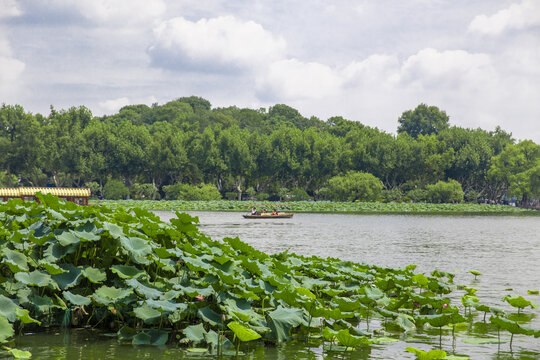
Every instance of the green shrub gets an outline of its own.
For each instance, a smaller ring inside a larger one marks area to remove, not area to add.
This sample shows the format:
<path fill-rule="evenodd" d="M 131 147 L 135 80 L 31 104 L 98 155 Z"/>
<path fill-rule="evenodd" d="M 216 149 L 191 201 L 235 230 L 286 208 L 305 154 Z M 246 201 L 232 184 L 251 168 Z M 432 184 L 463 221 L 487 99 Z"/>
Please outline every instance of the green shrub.
<path fill-rule="evenodd" d="M 403 200 L 404 194 L 400 189 L 396 187 L 396 188 L 386 190 L 382 190 L 381 195 L 382 199 L 386 202 L 398 202 Z"/>
<path fill-rule="evenodd" d="M 202 184 L 198 185 L 184 184 L 177 183 L 172 185 L 164 186 L 163 189 L 168 199 L 179 200 L 204 200 L 208 201 L 213 200 L 220 200 L 222 197 L 219 191 L 215 185 L 211 184 Z"/>
<path fill-rule="evenodd" d="M 100 191 L 100 186 L 97 182 L 93 181 L 85 183 L 85 185 L 89 190 L 90 188 L 91 196 L 93 197 L 97 197 L 97 195 Z"/>
<path fill-rule="evenodd" d="M 383 186 L 382 182 L 375 176 L 369 173 L 351 171 L 342 176 L 336 176 L 328 180 L 324 189 L 320 189 L 319 194 L 322 193 L 325 198 L 337 201 L 375 201 L 379 199 Z"/>
<path fill-rule="evenodd" d="M 428 201 L 429 198 L 427 190 L 419 188 L 415 188 L 417 189 L 413 189 L 408 192 L 407 193 L 407 197 L 414 202 L 421 202 Z"/>
<path fill-rule="evenodd" d="M 435 184 L 426 186 L 426 189 L 428 193 L 428 198 L 431 202 L 436 203 L 458 203 L 463 201 L 464 195 L 461 184 L 455 180 L 451 179 L 448 182 L 440 181 Z"/>
<path fill-rule="evenodd" d="M 103 188 L 103 195 L 105 199 L 118 200 L 122 199 L 126 199 L 129 195 L 129 190 L 127 186 L 123 182 L 119 180 L 109 180 Z"/>
<path fill-rule="evenodd" d="M 238 193 L 236 192 L 226 192 L 225 194 L 225 198 L 229 200 L 236 200 L 238 197 Z"/>

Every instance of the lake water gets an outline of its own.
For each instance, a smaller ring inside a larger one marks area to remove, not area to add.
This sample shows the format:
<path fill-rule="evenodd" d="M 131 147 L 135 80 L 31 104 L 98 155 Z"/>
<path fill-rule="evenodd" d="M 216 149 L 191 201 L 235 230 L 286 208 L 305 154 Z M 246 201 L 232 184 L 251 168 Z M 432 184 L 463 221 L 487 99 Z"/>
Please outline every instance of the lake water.
<path fill-rule="evenodd" d="M 528 295 L 527 290 L 540 289 L 540 217 L 492 216 L 346 215 L 342 214 L 295 214 L 292 219 L 255 220 L 245 219 L 238 213 L 208 212 L 188 212 L 199 217 L 201 231 L 215 239 L 237 236 L 257 249 L 270 253 L 277 253 L 288 249 L 298 254 L 331 257 L 383 266 L 399 267 L 417 263 L 417 272 L 429 273 L 435 269 L 456 273 L 455 283 L 468 285 L 478 289 L 477 295 L 481 302 L 511 311 L 511 307 L 499 300 L 505 295 L 518 294 L 539 304 L 539 295 Z M 120 345 L 113 339 L 84 332 L 72 332 L 68 334 L 58 333 L 26 335 L 17 339 L 17 345 L 34 353 L 34 358 L 47 359 L 93 359 L 105 358 L 142 359 L 189 358 L 183 350 L 172 348 L 152 348 Z M 470 355 L 471 359 L 540 359 L 540 339 L 519 335 L 514 337 L 512 351 L 508 343 L 475 345 L 464 343 L 463 339 L 484 332 L 482 324 L 477 322 L 472 330 L 458 333 L 456 343 L 452 344 L 451 334 L 443 334 L 442 349 L 450 353 Z M 411 337 L 403 336 L 398 343 L 374 346 L 369 349 L 345 354 L 333 354 L 331 358 L 358 359 L 414 359 L 415 355 L 405 352 L 407 345 L 426 350 L 438 347 L 438 338 L 420 336 Z M 300 344 L 290 343 L 274 347 L 253 346 L 249 359 L 325 359 L 329 355 L 316 347 L 306 347 Z M 540 330 L 540 310 L 527 308 L 525 312 L 532 320 L 526 325 Z M 164 221 L 175 215 L 169 212 L 156 212 Z M 482 274 L 476 281 L 468 270 L 479 270 Z M 508 333 L 501 333 L 502 340 L 510 341 Z M 459 305 L 460 292 L 452 302 Z M 436 339 L 436 343 L 423 343 Z"/>

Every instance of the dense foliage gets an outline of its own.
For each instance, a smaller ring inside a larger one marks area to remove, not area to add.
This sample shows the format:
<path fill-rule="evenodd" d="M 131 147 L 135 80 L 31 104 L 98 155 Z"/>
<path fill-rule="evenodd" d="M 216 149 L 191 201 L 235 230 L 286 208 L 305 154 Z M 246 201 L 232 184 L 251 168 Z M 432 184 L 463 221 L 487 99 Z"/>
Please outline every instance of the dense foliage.
<path fill-rule="evenodd" d="M 398 341 L 400 333 L 426 330 L 425 336 L 439 337 L 443 327 L 455 329 L 470 327 L 471 315 L 466 318 L 452 298 L 458 288 L 466 291 L 461 301 L 465 308 L 473 308 L 482 313 L 492 313 L 490 321 L 496 329 L 526 336 L 540 336 L 540 332 L 506 317 L 504 312 L 481 303 L 471 288 L 457 287 L 453 284 L 453 274 L 437 271 L 427 274 L 416 274 L 413 266 L 396 269 L 318 257 L 304 257 L 287 252 L 271 255 L 260 252 L 236 238 L 215 241 L 200 233 L 193 223 L 197 219 L 181 213 L 167 225 L 155 215 L 137 208 L 112 210 L 105 207 L 80 207 L 71 203 L 63 204 L 53 196 L 40 196 L 41 204 L 16 200 L 0 205 L 1 264 L 0 303 L 0 342 L 7 343 L 17 330 L 30 330 L 61 326 L 92 326 L 115 332 L 119 340 L 137 345 L 171 343 L 219 354 L 240 343 L 259 339 L 274 343 L 296 338 L 313 338 L 311 345 L 333 351 L 364 347 Z M 520 296 L 508 295 L 503 300 L 520 311 L 537 305 Z"/>
<path fill-rule="evenodd" d="M 490 131 L 449 126 L 447 114 L 435 107 L 422 104 L 413 110 L 405 111 L 401 117 L 397 136 L 339 117 L 332 117 L 325 121 L 313 117 L 307 118 L 291 107 L 279 104 L 266 109 L 213 108 L 207 100 L 195 97 L 176 99 L 162 105 L 136 105 L 123 107 L 117 114 L 97 118 L 84 106 L 61 110 L 52 109 L 48 116 L 27 113 L 20 105 L 3 105 L 0 109 L 0 185 L 73 186 L 98 185 L 98 193 L 103 195 L 103 187 L 109 180 L 119 179 L 129 188 L 131 197 L 148 197 L 136 184 L 143 185 L 146 190 L 158 189 L 151 198 L 165 197 L 164 186 L 181 183 L 195 185 L 203 183 L 215 185 L 223 196 L 239 198 L 249 192 L 251 197 L 275 199 L 298 189 L 312 198 L 316 198 L 331 177 L 342 176 L 351 171 L 369 173 L 379 179 L 387 190 L 397 189 L 403 192 L 425 190 L 427 185 L 452 179 L 460 183 L 467 199 L 473 201 L 480 198 L 499 201 L 504 194 L 515 195 L 525 199 L 538 198 L 539 170 L 538 145 L 528 140 L 515 145 L 511 135 L 498 128 Z"/>
<path fill-rule="evenodd" d="M 93 199 L 92 203 L 114 208 L 122 207 L 129 208 L 137 208 L 149 210 L 192 211 L 233 211 L 246 212 L 253 206 L 270 209 L 278 208 L 284 211 L 297 213 L 301 212 L 312 213 L 330 213 L 334 212 L 341 213 L 372 214 L 485 214 L 531 215 L 536 216 L 540 215 L 537 211 L 501 205 L 436 203 L 417 203 L 391 202 L 387 203 L 373 202 L 343 202 L 321 201 L 298 201 L 285 203 L 265 201 L 248 202 L 244 201 L 187 201 L 183 200 L 169 201 L 165 200 L 157 201 L 138 201 L 130 200 L 116 201 L 106 200 L 98 201 Z"/>

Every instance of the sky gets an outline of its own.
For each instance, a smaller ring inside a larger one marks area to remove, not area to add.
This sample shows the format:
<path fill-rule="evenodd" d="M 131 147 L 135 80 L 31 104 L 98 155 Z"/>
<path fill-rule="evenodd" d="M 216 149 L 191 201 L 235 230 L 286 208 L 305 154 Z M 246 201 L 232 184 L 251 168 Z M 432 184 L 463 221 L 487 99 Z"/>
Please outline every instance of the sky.
<path fill-rule="evenodd" d="M 133 104 L 162 104 L 180 97 L 196 95 L 209 100 L 213 107 L 239 106 L 256 109 L 284 103 L 297 109 L 306 117 L 315 116 L 323 120 L 338 115 L 392 133 L 396 132 L 400 114 L 422 103 L 437 106 L 449 115 L 451 125 L 492 130 L 499 126 L 519 140 L 530 139 L 540 144 L 540 0 L 358 0 L 354 1 L 284 0 L 0 0 L 0 103 L 22 105 L 27 112 L 49 115 L 51 105 L 58 109 L 85 105 L 97 116 L 116 113 L 122 106 Z"/>

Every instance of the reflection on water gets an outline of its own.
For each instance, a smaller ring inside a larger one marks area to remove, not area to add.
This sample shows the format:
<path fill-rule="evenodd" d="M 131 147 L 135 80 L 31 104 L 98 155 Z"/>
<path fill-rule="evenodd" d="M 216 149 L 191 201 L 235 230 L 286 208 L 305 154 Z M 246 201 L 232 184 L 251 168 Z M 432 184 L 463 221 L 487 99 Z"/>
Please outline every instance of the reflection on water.
<path fill-rule="evenodd" d="M 384 266 L 396 267 L 417 264 L 417 271 L 427 273 L 435 269 L 456 273 L 455 283 L 470 285 L 478 290 L 476 294 L 483 303 L 512 311 L 501 299 L 505 294 L 518 294 L 539 303 L 540 297 L 526 294 L 528 289 L 540 289 L 539 263 L 540 259 L 540 217 L 534 217 L 363 215 L 297 214 L 291 219 L 261 220 L 243 219 L 239 213 L 189 212 L 199 217 L 202 231 L 215 239 L 236 236 L 258 249 L 270 253 L 277 253 L 288 249 L 299 254 L 337 257 L 348 260 Z M 88 331 L 73 330 L 69 332 L 26 335 L 16 339 L 16 347 L 31 351 L 36 359 L 202 359 L 210 356 L 189 357 L 184 350 L 172 347 L 137 347 L 119 344 L 115 339 Z M 404 351 L 407 346 L 427 350 L 437 348 L 439 344 L 438 336 L 427 336 L 421 333 L 396 335 L 401 341 L 346 353 L 324 351 L 321 343 L 312 343 L 308 346 L 302 341 L 264 347 L 260 344 L 250 344 L 245 350 L 248 359 L 415 359 L 414 355 Z M 445 330 L 442 335 L 442 347 L 448 354 L 467 355 L 474 359 L 540 359 L 540 340 L 520 335 L 514 337 L 512 351 L 509 347 L 510 334 L 501 332 L 502 344 L 469 344 L 462 341 L 470 336 L 497 339 L 497 331 L 489 322 L 489 313 L 484 324 L 481 313 L 466 330 L 458 331 L 454 342 L 451 331 Z M 519 320 L 536 329 L 540 329 L 539 310 L 527 308 Z M 468 271 L 473 269 L 484 273 L 475 281 Z M 165 220 L 175 215 L 169 212 L 156 212 Z M 459 297 L 451 301 L 460 305 Z"/>

